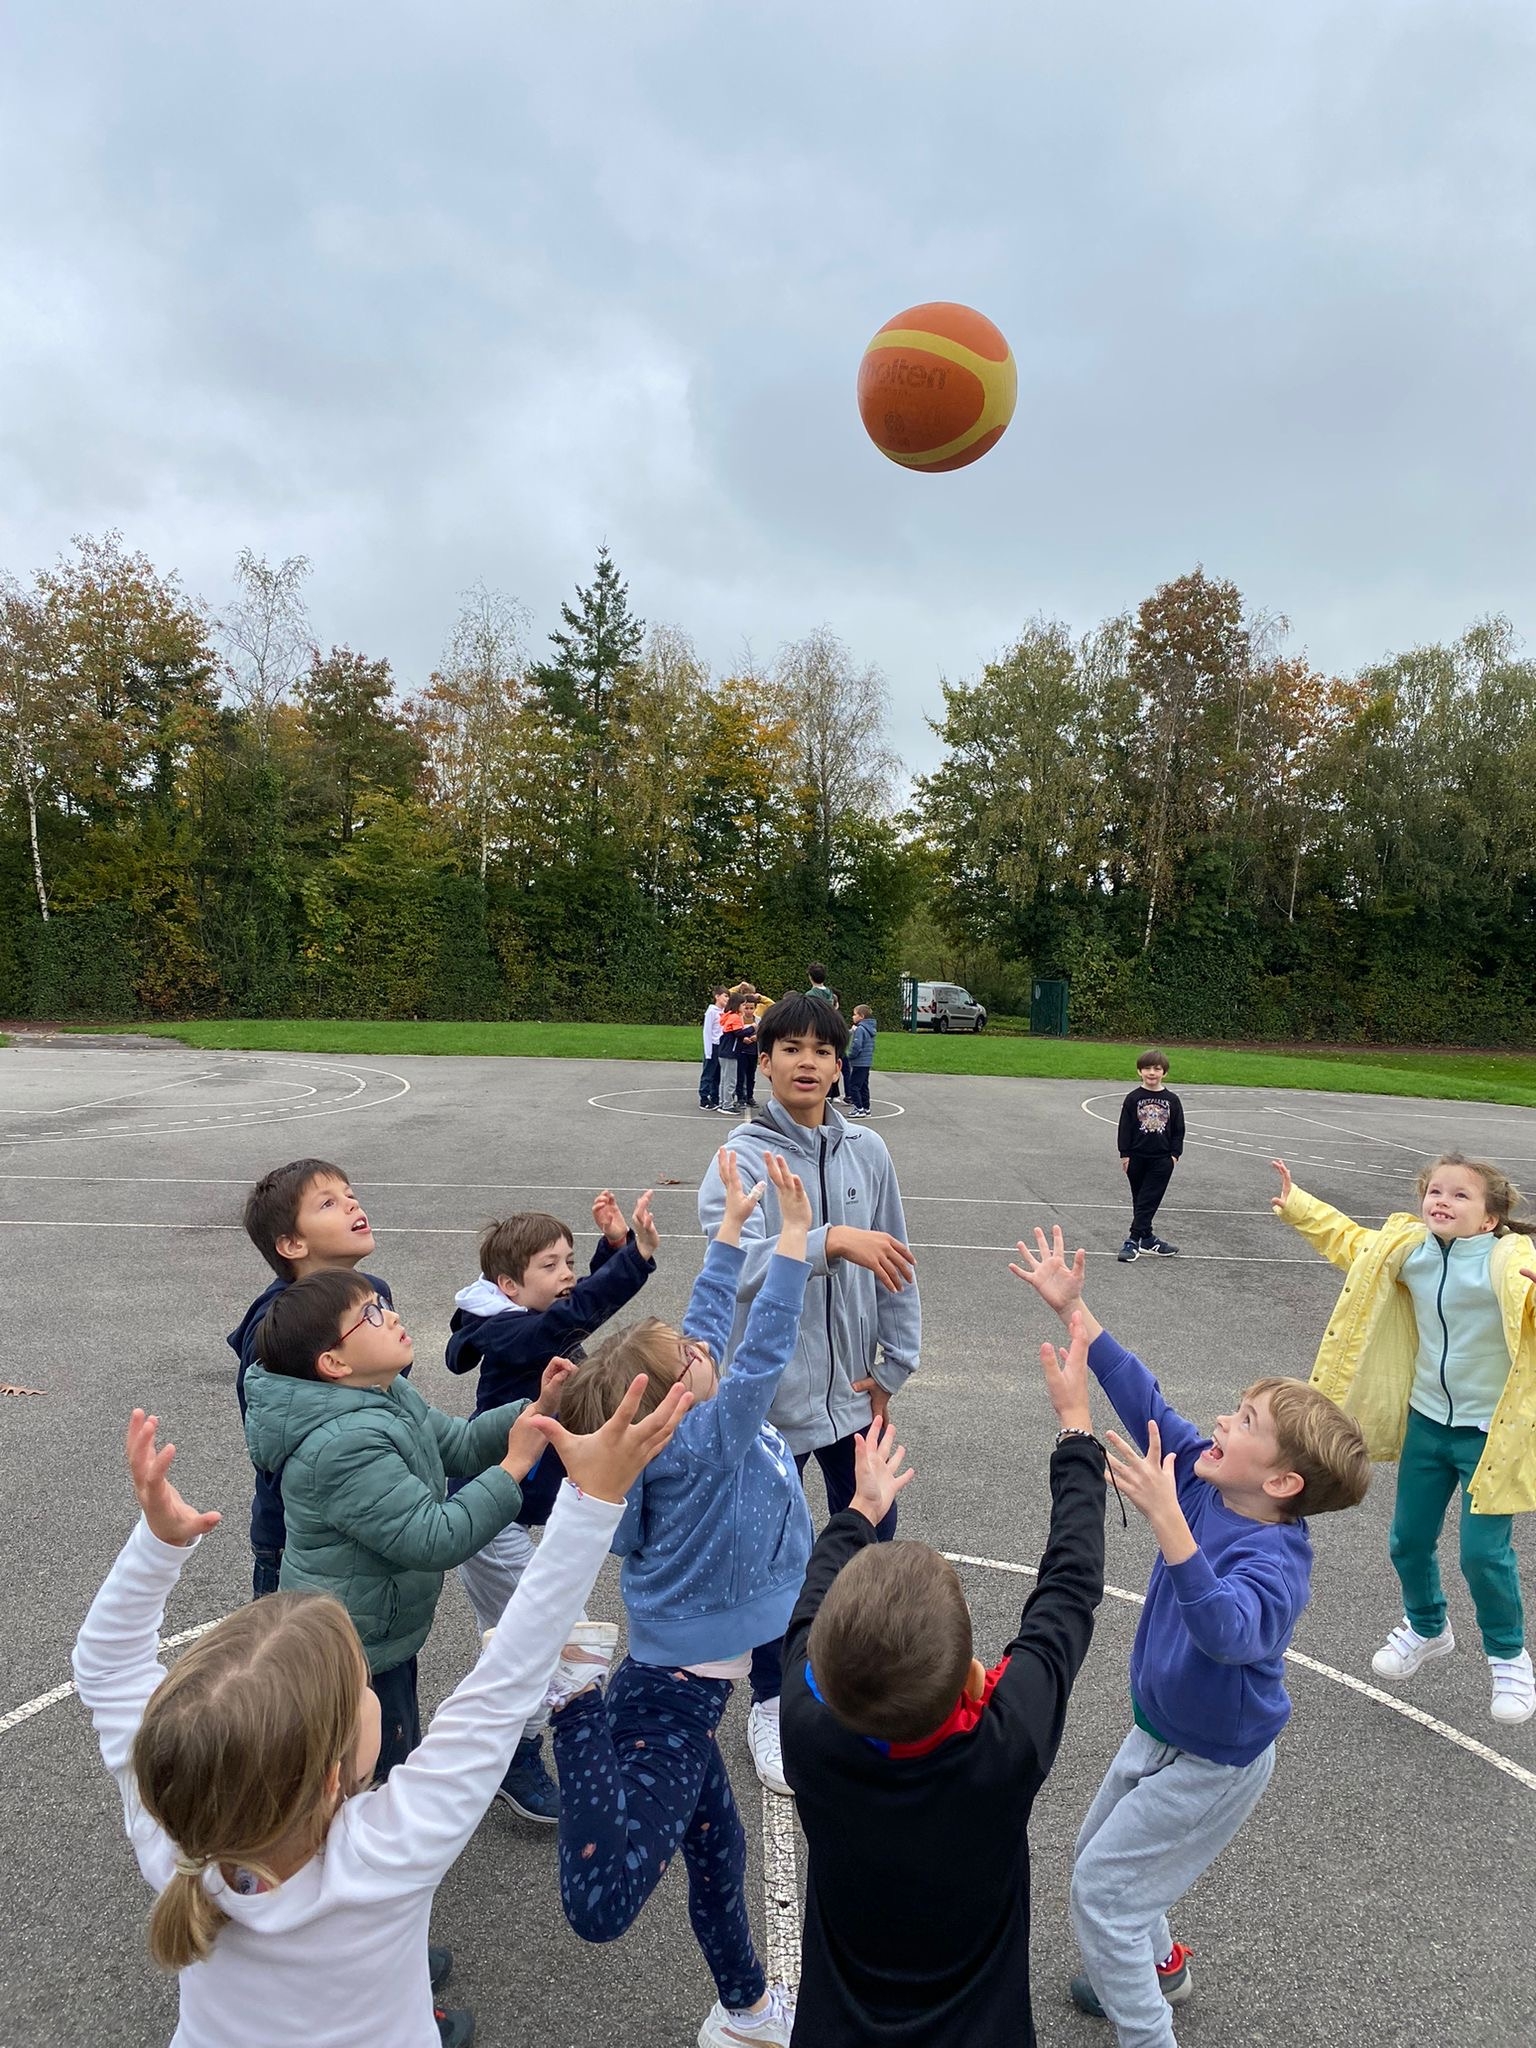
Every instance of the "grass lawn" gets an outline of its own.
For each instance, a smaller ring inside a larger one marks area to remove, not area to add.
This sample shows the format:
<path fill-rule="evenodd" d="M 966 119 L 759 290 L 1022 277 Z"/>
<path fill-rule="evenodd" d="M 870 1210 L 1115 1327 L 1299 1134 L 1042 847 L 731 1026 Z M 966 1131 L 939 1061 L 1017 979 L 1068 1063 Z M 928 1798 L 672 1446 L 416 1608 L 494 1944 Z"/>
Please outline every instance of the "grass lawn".
<path fill-rule="evenodd" d="M 700 1057 L 699 1027 L 576 1023 L 490 1022 L 428 1023 L 303 1020 L 220 1021 L 107 1027 L 173 1038 L 199 1049 L 314 1052 L 382 1057 L 405 1055 L 504 1056 L 690 1061 Z M 1172 1085 L 1203 1083 L 1536 1105 L 1536 1056 L 1528 1054 L 1310 1049 L 1296 1054 L 1169 1045 Z M 1069 1039 L 913 1034 L 887 1030 L 877 1038 L 876 1071 L 1066 1078 L 1134 1083 L 1134 1044 Z"/>

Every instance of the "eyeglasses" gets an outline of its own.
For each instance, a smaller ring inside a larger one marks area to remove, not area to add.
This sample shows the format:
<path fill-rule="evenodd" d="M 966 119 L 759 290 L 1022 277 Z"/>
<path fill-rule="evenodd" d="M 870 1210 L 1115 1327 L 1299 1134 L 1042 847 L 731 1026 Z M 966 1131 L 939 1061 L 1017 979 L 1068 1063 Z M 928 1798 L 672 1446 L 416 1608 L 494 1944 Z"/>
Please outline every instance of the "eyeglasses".
<path fill-rule="evenodd" d="M 358 1321 L 342 1332 L 337 1342 L 342 1343 L 365 1324 L 375 1327 L 383 1327 L 385 1319 L 385 1311 L 383 1305 L 375 1299 L 362 1306 Z"/>

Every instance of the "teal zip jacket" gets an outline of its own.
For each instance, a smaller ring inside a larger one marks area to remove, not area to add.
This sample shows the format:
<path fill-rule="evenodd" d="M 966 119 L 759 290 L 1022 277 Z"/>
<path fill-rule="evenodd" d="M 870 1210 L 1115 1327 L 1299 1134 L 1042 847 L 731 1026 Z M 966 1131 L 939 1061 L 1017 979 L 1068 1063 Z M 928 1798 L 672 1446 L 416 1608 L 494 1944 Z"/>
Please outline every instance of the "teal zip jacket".
<path fill-rule="evenodd" d="M 1487 1434 L 1511 1369 L 1500 1303 L 1491 1275 L 1491 1256 L 1497 1239 L 1486 1233 L 1444 1241 L 1432 1234 L 1405 1258 L 1399 1275 L 1412 1297 L 1419 1336 L 1410 1406 L 1433 1421 L 1449 1427 L 1475 1427 Z"/>
<path fill-rule="evenodd" d="M 415 1655 L 427 1638 L 446 1571 L 477 1551 L 516 1517 L 522 1500 L 519 1485 L 500 1468 L 510 1427 L 527 1402 L 512 1403 L 464 1422 L 430 1407 L 407 1381 L 398 1377 L 386 1388 L 363 1388 L 272 1374 L 252 1365 L 245 1379 L 247 1442 L 258 1469 L 280 1470 L 287 1534 L 280 1577 L 280 1589 L 330 1593 L 347 1607 L 374 1673 L 390 1670 Z M 470 1480 L 449 1500 L 447 1477 Z"/>

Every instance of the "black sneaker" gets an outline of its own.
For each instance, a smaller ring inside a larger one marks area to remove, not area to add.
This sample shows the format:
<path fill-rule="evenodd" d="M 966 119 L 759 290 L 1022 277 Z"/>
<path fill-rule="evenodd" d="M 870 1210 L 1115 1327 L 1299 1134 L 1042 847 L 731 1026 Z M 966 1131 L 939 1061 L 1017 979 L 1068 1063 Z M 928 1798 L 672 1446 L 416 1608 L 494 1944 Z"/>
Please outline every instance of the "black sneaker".
<path fill-rule="evenodd" d="M 1171 1257 L 1179 1255 L 1178 1248 L 1154 1236 L 1150 1241 L 1142 1241 L 1137 1248 L 1142 1254 Z"/>
<path fill-rule="evenodd" d="M 442 1990 L 451 1973 L 454 1959 L 452 1950 L 447 1947 L 429 1944 L 428 1953 L 430 1988 L 434 1995 Z"/>
<path fill-rule="evenodd" d="M 543 1762 L 541 1737 L 535 1736 L 520 1742 L 506 1773 L 494 1796 L 522 1818 L 547 1825 L 558 1825 L 560 1809 L 559 1789 Z"/>
<path fill-rule="evenodd" d="M 443 2048 L 471 2048 L 475 2035 L 475 2023 L 472 2011 L 466 2008 L 450 2009 L 434 2006 L 434 2015 Z"/>
<path fill-rule="evenodd" d="M 1158 1983 L 1165 1999 L 1172 2005 L 1185 2003 L 1194 1992 L 1189 1964 L 1193 1950 L 1181 1943 L 1176 1943 L 1166 1963 L 1157 1965 Z M 1076 1976 L 1071 1979 L 1069 1988 L 1072 2001 L 1078 2010 L 1091 2017 L 1106 2018 L 1106 2014 L 1088 1976 Z"/>
<path fill-rule="evenodd" d="M 1118 1262 L 1127 1263 L 1135 1261 L 1140 1254 L 1140 1248 L 1136 1240 L 1128 1237 L 1124 1242 L 1120 1251 L 1117 1256 Z"/>

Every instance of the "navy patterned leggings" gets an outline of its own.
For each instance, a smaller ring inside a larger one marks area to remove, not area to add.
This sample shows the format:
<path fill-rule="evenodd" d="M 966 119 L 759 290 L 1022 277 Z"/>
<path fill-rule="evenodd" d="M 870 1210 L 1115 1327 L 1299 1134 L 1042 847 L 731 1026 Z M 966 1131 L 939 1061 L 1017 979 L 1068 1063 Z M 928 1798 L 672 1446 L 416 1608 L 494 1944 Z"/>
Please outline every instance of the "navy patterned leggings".
<path fill-rule="evenodd" d="M 725 2008 L 739 2011 L 758 2002 L 767 1986 L 753 1945 L 745 1901 L 745 1835 L 714 1734 L 732 1689 L 729 1682 L 641 1664 L 625 1657 L 603 1692 L 589 1688 L 552 1716 L 553 1745 L 560 1778 L 559 1862 L 562 1904 L 570 1927 L 589 1943 L 616 1939 L 632 1925 L 680 1847 L 688 1867 L 690 1921 Z"/>

